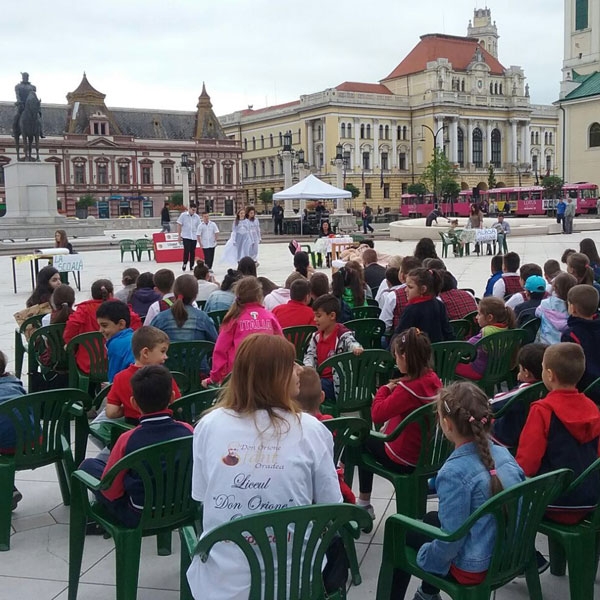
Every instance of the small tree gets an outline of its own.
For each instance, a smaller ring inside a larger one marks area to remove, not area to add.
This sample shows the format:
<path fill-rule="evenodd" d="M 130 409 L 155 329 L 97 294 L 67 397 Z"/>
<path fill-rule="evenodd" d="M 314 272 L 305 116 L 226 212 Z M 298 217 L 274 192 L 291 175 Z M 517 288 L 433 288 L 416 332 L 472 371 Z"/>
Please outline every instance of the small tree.
<path fill-rule="evenodd" d="M 442 180 L 442 181 L 439 185 L 440 192 L 442 197 L 456 199 L 459 195 L 461 190 L 460 186 L 456 180 L 449 178 L 447 178 Z"/>
<path fill-rule="evenodd" d="M 260 193 L 258 197 L 265 207 L 265 209 L 268 209 L 268 205 L 272 203 L 273 202 L 273 198 L 274 190 L 272 189 L 265 189 Z"/>
<path fill-rule="evenodd" d="M 172 193 L 169 199 L 170 207 L 171 210 L 176 210 L 177 206 L 183 208 L 184 204 L 183 203 L 183 192 L 179 191 L 175 191 L 177 192 Z"/>
<path fill-rule="evenodd" d="M 551 198 L 555 199 L 561 194 L 564 183 L 563 179 L 557 176 L 547 176 L 542 179 L 542 185 L 545 189 L 544 194 L 546 198 Z"/>
<path fill-rule="evenodd" d="M 344 188 L 346 191 L 350 191 L 352 195 L 352 199 L 354 199 L 360 196 L 360 190 L 355 186 L 351 183 L 347 183 Z"/>
<path fill-rule="evenodd" d="M 490 163 L 488 167 L 488 188 L 491 189 L 495 188 L 497 184 L 497 181 L 495 175 L 495 171 L 493 163 Z"/>
<path fill-rule="evenodd" d="M 441 183 L 449 179 L 456 180 L 458 176 L 457 171 L 453 163 L 451 163 L 441 148 L 434 148 L 432 158 L 425 168 L 421 176 L 421 182 L 425 184 L 428 189 L 432 190 L 435 196 L 439 192 Z"/>
<path fill-rule="evenodd" d="M 95 205 L 96 201 L 95 197 L 91 194 L 85 194 L 79 198 L 76 202 L 76 209 L 87 209 Z"/>
<path fill-rule="evenodd" d="M 407 193 L 409 194 L 413 194 L 419 196 L 424 196 L 427 192 L 427 188 L 424 183 L 416 183 L 408 185 L 407 189 Z"/>

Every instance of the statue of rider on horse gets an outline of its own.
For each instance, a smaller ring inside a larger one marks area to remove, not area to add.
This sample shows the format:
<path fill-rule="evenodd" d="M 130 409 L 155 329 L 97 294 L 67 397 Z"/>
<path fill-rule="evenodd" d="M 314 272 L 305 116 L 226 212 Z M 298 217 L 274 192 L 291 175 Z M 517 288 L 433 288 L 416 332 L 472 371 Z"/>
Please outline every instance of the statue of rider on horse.
<path fill-rule="evenodd" d="M 41 101 L 37 98 L 35 86 L 29 82 L 29 74 L 25 72 L 22 75 L 22 81 L 15 86 L 15 92 L 17 101 L 16 106 L 17 110 L 13 122 L 13 136 L 15 140 L 18 161 L 39 161 L 39 138 L 43 137 L 40 105 Z M 21 158 L 20 151 L 20 137 L 23 141 L 23 146 L 24 154 Z M 32 158 L 32 147 L 35 142 L 36 158 Z"/>

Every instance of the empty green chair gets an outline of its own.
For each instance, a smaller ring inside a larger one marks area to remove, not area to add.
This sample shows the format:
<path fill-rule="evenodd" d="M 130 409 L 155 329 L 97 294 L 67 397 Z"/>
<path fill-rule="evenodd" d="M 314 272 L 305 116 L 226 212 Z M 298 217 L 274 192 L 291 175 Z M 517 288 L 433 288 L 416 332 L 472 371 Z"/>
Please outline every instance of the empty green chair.
<path fill-rule="evenodd" d="M 202 413 L 212 407 L 217 401 L 220 390 L 220 388 L 210 388 L 201 390 L 181 397 L 171 404 L 169 408 L 173 411 L 173 418 L 190 424 L 195 425 L 201 417 Z"/>
<path fill-rule="evenodd" d="M 179 341 L 173 342 L 169 345 L 168 356 L 165 366 L 170 370 L 181 372 L 186 376 L 189 383 L 189 389 L 181 390 L 182 394 L 185 394 L 201 390 L 201 381 L 202 375 L 208 376 L 210 369 L 210 365 L 215 344 L 212 342 L 204 340 L 200 341 Z"/>
<path fill-rule="evenodd" d="M 137 260 L 141 262 L 142 254 L 146 251 L 148 254 L 149 260 L 153 259 L 152 258 L 152 254 L 154 251 L 154 245 L 152 240 L 145 238 L 135 240 Z"/>
<path fill-rule="evenodd" d="M 214 324 L 217 331 L 218 332 L 220 328 L 222 322 L 224 318 L 228 311 L 229 310 L 220 310 L 216 311 L 211 311 L 206 314 L 212 319 Z"/>
<path fill-rule="evenodd" d="M 86 392 L 90 389 L 90 385 L 95 386 L 98 390 L 100 385 L 108 380 L 108 362 L 105 345 L 105 341 L 103 335 L 99 332 L 90 332 L 76 336 L 70 340 L 66 347 L 66 351 L 69 362 L 69 387 L 78 388 Z M 86 353 L 89 358 L 90 369 L 89 373 L 84 373 L 78 366 L 76 360 L 76 355 L 79 350 Z"/>
<path fill-rule="evenodd" d="M 88 395 L 76 389 L 67 388 L 28 394 L 3 402 L 0 406 L 0 417 L 4 421 L 9 421 L 14 429 L 16 441 L 13 454 L 0 454 L 0 550 L 9 550 L 10 540 L 12 494 L 16 471 L 31 470 L 51 464 L 55 464 L 64 505 L 69 505 L 71 500 L 69 477 L 74 468 L 73 456 L 69 442 L 69 430 L 71 421 L 76 419 L 76 455 L 85 454 L 85 418 L 84 405 L 88 400 Z"/>
<path fill-rule="evenodd" d="M 454 252 L 455 248 L 453 239 L 445 232 L 439 232 L 441 238 L 442 248 L 441 256 L 444 258 L 448 257 L 448 248 L 451 247 Z"/>
<path fill-rule="evenodd" d="M 456 368 L 459 363 L 468 363 L 475 359 L 475 346 L 465 341 L 446 341 L 432 344 L 432 351 L 434 363 L 434 369 L 444 386 L 460 378 L 456 374 Z"/>
<path fill-rule="evenodd" d="M 563 491 L 571 477 L 571 470 L 561 469 L 520 483 L 494 496 L 468 517 L 462 526 L 454 532 L 445 532 L 438 528 L 401 514 L 393 515 L 388 518 L 385 525 L 384 544 L 376 596 L 377 600 L 389 600 L 392 587 L 393 569 L 398 568 L 439 588 L 454 600 L 489 600 L 493 591 L 509 583 L 525 572 L 529 596 L 533 600 L 543 600 L 535 556 L 535 544 L 536 532 L 548 504 Z M 495 519 L 497 533 L 490 564 L 483 582 L 477 585 L 463 585 L 450 578 L 439 576 L 423 570 L 417 565 L 417 552 L 406 543 L 407 533 L 412 532 L 446 542 L 458 541 L 467 535 L 477 520 L 489 514 Z"/>
<path fill-rule="evenodd" d="M 317 257 L 316 253 L 312 250 L 310 245 L 306 244 L 301 244 L 301 250 L 307 253 L 309 256 L 311 263 L 313 269 L 316 269 L 318 261 L 317 262 Z"/>
<path fill-rule="evenodd" d="M 363 318 L 365 319 L 357 319 L 345 322 L 344 325 L 349 329 L 354 332 L 355 339 L 366 349 L 381 349 L 381 339 L 385 333 L 386 327 L 385 323 L 379 319 Z"/>
<path fill-rule="evenodd" d="M 132 261 L 136 260 L 137 253 L 137 249 L 135 240 L 131 239 L 122 239 L 119 243 L 120 252 L 121 256 L 121 262 L 123 262 L 123 257 L 125 253 L 130 252 L 132 257 Z"/>
<path fill-rule="evenodd" d="M 42 319 L 44 315 L 39 314 L 28 318 L 15 330 L 15 338 L 14 342 L 15 348 L 15 367 L 14 371 L 17 378 L 21 378 L 24 358 L 28 348 L 28 339 L 33 331 L 41 326 Z"/>
<path fill-rule="evenodd" d="M 375 306 L 365 305 L 367 306 L 355 307 L 350 310 L 352 311 L 353 319 L 372 318 L 379 318 L 381 311 L 380 306 Z"/>
<path fill-rule="evenodd" d="M 75 471 L 72 476 L 72 500 L 69 529 L 69 583 L 68 600 L 76 600 L 77 596 L 85 539 L 86 522 L 91 519 L 101 525 L 111 535 L 115 545 L 116 600 L 133 600 L 137 598 L 138 582 L 142 537 L 156 535 L 159 543 L 158 554 L 170 554 L 170 547 L 161 547 L 160 543 L 170 541 L 171 532 L 185 526 L 193 526 L 197 515 L 196 505 L 191 496 L 192 454 L 192 437 L 190 436 L 148 446 L 127 455 L 116 463 L 100 480 L 81 470 Z M 116 521 L 99 502 L 90 502 L 89 492 L 100 492 L 109 488 L 122 471 L 134 471 L 141 481 L 144 492 L 144 505 L 138 526 L 134 528 L 129 528 Z"/>
<path fill-rule="evenodd" d="M 310 325 L 305 325 L 303 326 L 288 327 L 283 329 L 283 334 L 287 340 L 291 342 L 294 346 L 296 351 L 296 358 L 298 361 L 302 361 L 306 352 L 308 346 L 313 333 L 317 331 L 316 326 Z"/>

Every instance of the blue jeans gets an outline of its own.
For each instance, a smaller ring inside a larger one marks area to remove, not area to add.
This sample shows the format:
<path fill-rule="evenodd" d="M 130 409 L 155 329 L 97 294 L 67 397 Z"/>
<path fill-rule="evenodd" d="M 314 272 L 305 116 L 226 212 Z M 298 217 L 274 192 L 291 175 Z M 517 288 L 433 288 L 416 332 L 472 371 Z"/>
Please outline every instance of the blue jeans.
<path fill-rule="evenodd" d="M 331 400 L 335 401 L 336 397 L 335 396 L 334 384 L 332 379 L 325 378 L 321 378 L 321 386 L 322 390 L 325 394 L 325 400 Z"/>
<path fill-rule="evenodd" d="M 365 233 L 365 235 L 368 231 L 373 232 L 374 230 L 371 226 L 368 218 L 362 218 L 363 229 L 363 233 Z"/>

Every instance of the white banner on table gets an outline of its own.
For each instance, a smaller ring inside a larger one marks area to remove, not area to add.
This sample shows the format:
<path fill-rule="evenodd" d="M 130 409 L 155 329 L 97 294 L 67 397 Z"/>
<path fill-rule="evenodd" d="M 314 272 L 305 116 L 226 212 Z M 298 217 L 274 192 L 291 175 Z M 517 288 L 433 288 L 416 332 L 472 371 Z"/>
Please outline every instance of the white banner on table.
<path fill-rule="evenodd" d="M 53 267 L 57 269 L 60 272 L 79 272 L 83 270 L 84 265 L 82 255 L 78 254 L 61 255 L 53 256 Z"/>

